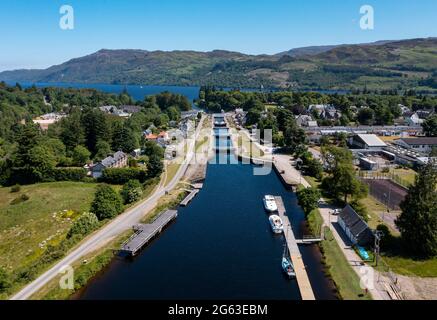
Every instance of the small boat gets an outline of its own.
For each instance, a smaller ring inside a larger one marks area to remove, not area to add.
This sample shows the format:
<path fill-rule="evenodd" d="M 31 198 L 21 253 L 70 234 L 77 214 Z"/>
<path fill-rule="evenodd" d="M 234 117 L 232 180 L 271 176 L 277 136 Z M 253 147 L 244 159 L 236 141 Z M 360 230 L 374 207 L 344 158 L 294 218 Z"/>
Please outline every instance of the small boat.
<path fill-rule="evenodd" d="M 266 210 L 269 212 L 274 212 L 278 211 L 278 209 L 274 196 L 269 195 L 265 195 L 263 199 L 263 201 L 265 209 Z"/>
<path fill-rule="evenodd" d="M 278 234 L 282 233 L 284 229 L 282 219 L 277 215 L 271 215 L 269 218 L 269 219 L 273 232 Z"/>
<path fill-rule="evenodd" d="M 295 271 L 293 265 L 290 260 L 289 258 L 284 255 L 282 259 L 282 268 L 284 272 L 287 276 L 291 278 L 296 276 Z"/>

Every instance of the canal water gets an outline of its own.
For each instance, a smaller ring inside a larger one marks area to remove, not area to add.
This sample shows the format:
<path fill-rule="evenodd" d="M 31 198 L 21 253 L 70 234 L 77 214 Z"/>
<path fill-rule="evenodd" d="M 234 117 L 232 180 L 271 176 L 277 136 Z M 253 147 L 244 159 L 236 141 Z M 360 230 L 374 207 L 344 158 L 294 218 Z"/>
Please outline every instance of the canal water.
<path fill-rule="evenodd" d="M 172 299 L 250 299 L 300 300 L 300 295 L 296 281 L 285 278 L 281 268 L 284 240 L 283 236 L 272 233 L 262 200 L 265 194 L 281 195 L 298 237 L 302 234 L 301 228 L 304 215 L 297 203 L 295 194 L 286 190 L 274 172 L 261 176 L 254 176 L 253 165 L 246 165 L 239 162 L 228 152 L 218 154 L 213 164 L 209 164 L 204 187 L 188 207 L 180 208 L 177 220 L 135 258 L 129 259 L 116 258 L 105 271 L 90 282 L 79 295 L 78 299 L 149 299 L 153 300 Z M 332 283 L 324 276 L 319 252 L 316 246 L 303 247 L 303 255 L 317 299 L 335 299 Z M 231 144 L 227 139 L 217 141 L 216 146 L 225 146 Z"/>

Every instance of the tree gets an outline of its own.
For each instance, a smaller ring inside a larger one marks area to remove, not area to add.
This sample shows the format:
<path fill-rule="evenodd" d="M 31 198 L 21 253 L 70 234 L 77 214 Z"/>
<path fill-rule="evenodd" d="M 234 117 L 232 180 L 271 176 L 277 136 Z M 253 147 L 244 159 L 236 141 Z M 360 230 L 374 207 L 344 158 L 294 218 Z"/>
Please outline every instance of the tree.
<path fill-rule="evenodd" d="M 108 142 L 103 140 L 99 140 L 96 145 L 96 150 L 97 150 L 96 154 L 94 158 L 95 161 L 100 161 L 104 159 L 110 154 L 111 154 L 111 147 L 109 143 Z"/>
<path fill-rule="evenodd" d="M 85 135 L 85 139 L 86 145 L 89 151 L 93 154 L 95 154 L 97 150 L 96 151 L 97 142 L 101 140 L 110 140 L 110 131 L 109 127 L 108 122 L 104 114 L 100 110 L 96 109 L 89 109 L 84 112 L 81 121 L 81 123 L 84 129 Z"/>
<path fill-rule="evenodd" d="M 332 146 L 321 150 L 326 163 L 329 176 L 325 177 L 322 182 L 322 187 L 328 192 L 337 198 L 343 198 L 346 204 L 350 195 L 354 200 L 358 200 L 366 196 L 368 192 L 368 187 L 356 177 L 354 168 L 352 164 L 352 155 L 349 150 Z"/>
<path fill-rule="evenodd" d="M 151 177 L 156 177 L 160 176 L 163 171 L 163 164 L 161 159 L 158 155 L 154 154 L 153 154 L 149 156 L 149 160 L 147 164 L 147 172 L 150 178 Z"/>
<path fill-rule="evenodd" d="M 84 143 L 85 139 L 84 127 L 82 126 L 81 119 L 81 111 L 73 111 L 68 117 L 64 118 L 57 124 L 61 127 L 60 131 L 60 137 L 67 149 L 68 150 L 73 150 L 73 148 Z"/>
<path fill-rule="evenodd" d="M 110 219 L 116 216 L 123 211 L 123 205 L 122 200 L 120 196 L 111 186 L 104 184 L 99 185 L 96 191 L 94 199 L 91 206 L 91 210 L 97 217 L 100 221 L 106 219 Z"/>
<path fill-rule="evenodd" d="M 434 115 L 425 120 L 423 124 L 422 124 L 424 132 L 428 137 L 437 137 L 437 114 L 435 115 Z"/>
<path fill-rule="evenodd" d="M 149 157 L 153 156 L 151 155 L 156 155 L 161 158 L 164 156 L 164 149 L 155 142 L 151 141 L 144 140 L 144 144 L 143 146 L 144 150 L 144 154 Z"/>
<path fill-rule="evenodd" d="M 374 123 L 375 113 L 371 108 L 366 107 L 360 109 L 357 116 L 357 120 L 358 120 L 360 124 L 367 125 L 371 125 Z"/>
<path fill-rule="evenodd" d="M 56 158 L 53 153 L 47 146 L 37 145 L 30 150 L 30 156 L 27 164 L 23 167 L 28 169 L 33 175 L 36 179 L 40 181 L 49 176 L 52 171 L 55 167 L 57 162 L 56 163 Z"/>
<path fill-rule="evenodd" d="M 88 149 L 84 147 L 79 145 L 74 148 L 72 155 L 73 161 L 76 166 L 81 166 L 85 165 L 90 158 L 91 154 Z"/>
<path fill-rule="evenodd" d="M 139 146 L 138 138 L 134 131 L 125 125 L 117 125 L 113 132 L 112 139 L 113 142 L 112 145 L 113 150 L 120 150 L 126 153 L 129 153 L 138 148 Z"/>
<path fill-rule="evenodd" d="M 141 183 L 137 180 L 131 180 L 124 184 L 122 189 L 120 192 L 125 204 L 130 204 L 139 200 L 141 197 L 143 193 L 143 189 Z"/>
<path fill-rule="evenodd" d="M 312 211 L 318 207 L 318 202 L 321 198 L 321 194 L 319 190 L 315 188 L 305 188 L 307 189 L 302 189 L 297 192 L 298 202 L 301 207 L 306 215 L 310 214 L 311 212 Z"/>
<path fill-rule="evenodd" d="M 413 252 L 426 257 L 437 256 L 437 193 L 436 189 L 437 185 L 437 170 L 435 161 L 430 161 L 427 165 L 420 170 L 415 182 L 409 189 L 407 196 L 400 205 L 402 212 L 396 221 L 396 224 L 407 247 Z"/>
<path fill-rule="evenodd" d="M 99 221 L 97 217 L 94 213 L 84 213 L 75 221 L 67 234 L 67 238 L 71 238 L 76 235 L 80 236 L 84 236 L 88 234 L 97 228 L 99 224 Z"/>
<path fill-rule="evenodd" d="M 17 139 L 17 148 L 15 154 L 14 165 L 17 167 L 24 167 L 29 164 L 31 155 L 31 150 L 39 143 L 40 137 L 40 133 L 37 127 L 33 124 L 28 124 L 19 128 L 18 138 Z"/>
<path fill-rule="evenodd" d="M 306 168 L 305 167 L 305 172 L 310 176 L 320 180 L 322 178 L 323 174 L 323 167 L 319 160 L 311 158 L 312 159 L 308 159 L 305 164 Z"/>

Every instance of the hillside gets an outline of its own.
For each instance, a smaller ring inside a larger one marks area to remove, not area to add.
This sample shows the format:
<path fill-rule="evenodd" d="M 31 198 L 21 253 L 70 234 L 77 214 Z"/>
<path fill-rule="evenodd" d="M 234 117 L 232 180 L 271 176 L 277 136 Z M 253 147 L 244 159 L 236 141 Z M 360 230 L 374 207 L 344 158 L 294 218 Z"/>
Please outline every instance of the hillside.
<path fill-rule="evenodd" d="M 396 41 L 383 41 L 367 44 L 312 47 L 300 48 L 274 55 L 260 55 L 256 56 L 220 50 L 210 52 L 178 51 L 165 52 L 161 51 L 125 50 L 102 50 L 87 56 L 71 60 L 65 63 L 42 70 L 19 70 L 0 73 L 0 81 L 63 82 L 174 85 L 213 85 L 227 87 L 258 87 L 262 85 L 267 88 L 290 87 L 298 89 L 349 89 L 353 88 L 406 89 L 431 90 L 436 89 L 437 53 L 437 38 L 427 38 Z"/>

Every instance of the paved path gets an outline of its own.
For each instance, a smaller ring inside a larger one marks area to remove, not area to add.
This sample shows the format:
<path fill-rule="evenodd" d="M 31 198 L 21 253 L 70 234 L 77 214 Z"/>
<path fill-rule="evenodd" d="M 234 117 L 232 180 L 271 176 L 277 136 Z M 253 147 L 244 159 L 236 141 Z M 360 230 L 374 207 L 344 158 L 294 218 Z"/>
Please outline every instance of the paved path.
<path fill-rule="evenodd" d="M 306 188 L 310 187 L 310 184 L 302 177 L 300 173 L 291 163 L 293 159 L 290 155 L 286 155 L 275 154 L 273 158 L 274 163 L 279 172 L 285 172 L 280 174 L 288 185 L 298 185 L 302 184 Z"/>
<path fill-rule="evenodd" d="M 151 196 L 136 206 L 128 210 L 113 220 L 98 231 L 86 239 L 78 246 L 60 261 L 12 297 L 11 300 L 24 300 L 29 298 L 45 285 L 57 276 L 61 268 L 65 266 L 71 265 L 78 260 L 88 254 L 100 248 L 113 238 L 128 230 L 141 221 L 145 214 L 153 209 L 156 205 L 159 199 L 168 192 L 175 188 L 184 174 L 194 154 L 195 142 L 203 125 L 204 118 L 202 118 L 195 133 L 195 139 L 191 139 L 187 154 L 185 161 L 181 166 L 169 184 L 164 187 L 162 182 Z"/>

